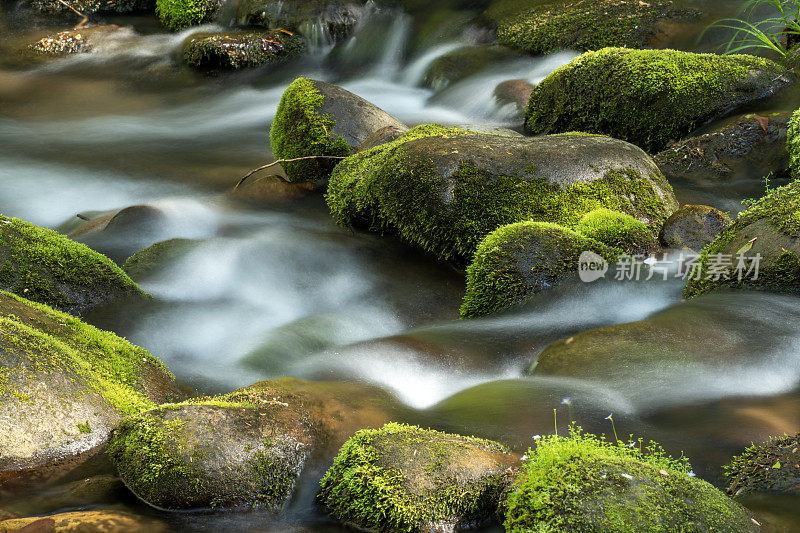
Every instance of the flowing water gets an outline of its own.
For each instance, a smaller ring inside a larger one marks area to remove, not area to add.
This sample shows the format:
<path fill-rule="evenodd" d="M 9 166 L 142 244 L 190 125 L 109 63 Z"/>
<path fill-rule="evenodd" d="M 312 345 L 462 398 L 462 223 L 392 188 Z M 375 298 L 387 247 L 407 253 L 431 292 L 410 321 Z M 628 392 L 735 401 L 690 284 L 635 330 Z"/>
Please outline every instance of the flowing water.
<path fill-rule="evenodd" d="M 13 51 L 19 43 L 44 34 L 47 28 L 23 23 L 12 2 L 1 2 L 5 16 L 0 43 L 0 212 L 66 232 L 79 224 L 76 214 L 91 215 L 132 205 L 150 205 L 164 214 L 158 226 L 126 239 L 95 239 L 89 243 L 117 260 L 158 241 L 175 238 L 193 239 L 191 248 L 140 283 L 157 301 L 143 306 L 112 306 L 87 316 L 88 321 L 125 336 L 162 359 L 182 381 L 204 393 L 223 392 L 270 377 L 363 381 L 379 385 L 397 398 L 397 419 L 446 430 L 495 438 L 523 452 L 536 434 L 552 432 L 554 407 L 562 431 L 571 418 L 590 431 L 610 432 L 605 416 L 612 411 L 619 432 L 661 441 L 670 453 L 686 452 L 700 476 L 720 485 L 720 466 L 749 442 L 800 429 L 800 303 L 796 298 L 763 294 L 715 294 L 690 302 L 681 301 L 679 282 L 565 284 L 521 308 L 494 317 L 465 321 L 457 320 L 465 275 L 392 238 L 351 232 L 334 226 L 322 197 L 315 196 L 265 209 L 234 202 L 226 193 L 247 170 L 272 160 L 267 133 L 284 88 L 299 75 L 338 83 L 408 123 L 478 124 L 517 127 L 521 121 L 513 109 L 496 105 L 491 92 L 500 81 L 521 77 L 535 83 L 578 54 L 570 52 L 504 61 L 436 93 L 422 84 L 426 68 L 439 56 L 484 38 L 464 25 L 434 38 L 418 36 L 415 15 L 371 6 L 352 37 L 338 44 L 313 24 L 307 33 L 311 55 L 287 66 L 208 77 L 187 70 L 176 59 L 181 42 L 191 31 L 163 34 L 154 18 L 110 19 L 132 27 L 91 53 L 34 65 L 21 63 Z M 321 465 L 309 473 L 291 506 L 278 517 L 261 513 L 157 513 L 123 492 L 88 505 L 111 504 L 165 521 L 175 528 L 202 531 L 317 531 L 339 529 L 312 504 Z M 613 364 L 578 375 L 528 377 L 527 371 L 547 344 L 589 330 L 641 321 L 649 325 L 653 339 L 626 347 L 633 355 L 648 350 L 645 364 Z M 743 199 L 761 194 L 761 175 L 713 189 L 678 188 L 679 199 L 700 198 L 737 212 Z M 64 498 L 65 485 L 59 484 L 8 505 L 29 514 L 87 507 Z M 797 504 L 776 498 L 749 503 L 779 531 L 800 531 Z M 735 3 L 708 0 L 692 4 L 708 13 L 697 25 L 735 10 Z M 62 482 L 111 470 L 101 455 Z M 794 109 L 800 98 L 784 96 L 753 108 L 760 111 Z M 699 42 L 687 37 L 677 45 L 689 50 L 711 50 L 722 37 Z"/>

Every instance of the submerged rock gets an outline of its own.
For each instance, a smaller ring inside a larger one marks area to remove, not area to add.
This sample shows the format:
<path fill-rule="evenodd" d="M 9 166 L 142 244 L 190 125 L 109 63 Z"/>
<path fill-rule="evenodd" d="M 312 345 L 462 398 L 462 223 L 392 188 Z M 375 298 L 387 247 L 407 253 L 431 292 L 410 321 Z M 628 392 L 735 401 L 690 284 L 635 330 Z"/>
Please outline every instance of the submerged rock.
<path fill-rule="evenodd" d="M 182 396 L 168 370 L 150 354 L 111 333 L 99 330 L 71 316 L 4 292 L 0 292 L 0 431 L 0 484 L 19 481 L 31 483 L 65 465 L 79 461 L 104 443 L 111 429 L 125 416 Z"/>
<path fill-rule="evenodd" d="M 422 429 L 418 427 L 392 423 L 378 430 L 362 430 L 349 439 L 322 480 L 318 498 L 332 516 L 359 529 L 381 531 L 450 531 L 477 527 L 490 520 L 496 509 L 500 495 L 511 479 L 506 472 L 519 462 L 503 445 L 492 441 Z"/>
<path fill-rule="evenodd" d="M 333 156 L 329 159 L 316 159 L 282 163 L 289 181 L 325 184 L 340 158 L 356 152 L 363 142 L 375 132 L 388 126 L 404 128 L 402 123 L 381 109 L 349 91 L 324 82 L 298 78 L 284 92 L 270 131 L 271 146 L 275 157 L 281 159 L 291 159 L 310 156 Z"/>
<path fill-rule="evenodd" d="M 270 205 L 286 203 L 296 199 L 306 197 L 318 190 L 317 186 L 312 183 L 304 182 L 292 183 L 277 175 L 270 175 L 250 179 L 232 191 L 228 193 L 228 197 L 249 203 L 261 205 Z"/>
<path fill-rule="evenodd" d="M 526 80 L 519 79 L 517 80 L 508 80 L 498 84 L 493 93 L 496 100 L 500 105 L 512 104 L 517 107 L 520 111 L 524 111 L 530 99 L 531 94 L 534 90 L 535 86 Z"/>
<path fill-rule="evenodd" d="M 619 47 L 634 48 L 657 47 L 680 30 L 677 22 L 688 21 L 701 14 L 695 10 L 676 8 L 671 1 L 644 2 L 637 0 L 574 0 L 564 5 L 555 6 L 550 3 L 510 15 L 499 21 L 497 28 L 497 39 L 500 44 L 533 53 L 542 54 L 564 49 L 583 51 L 595 50 L 606 47 Z"/>
<path fill-rule="evenodd" d="M 156 243 L 130 256 L 123 265 L 123 269 L 132 279 L 141 280 L 157 274 L 192 251 L 200 244 L 199 240 L 176 238 Z"/>
<path fill-rule="evenodd" d="M 536 531 L 601 531 L 611 533 L 626 533 L 632 531 L 715 531 L 732 533 L 757 532 L 761 529 L 744 508 L 707 482 L 694 477 L 686 460 L 669 458 L 657 444 L 627 446 L 624 442 L 611 442 L 573 429 L 568 437 L 554 435 L 542 438 L 532 450 L 509 494 L 504 525 L 509 533 Z"/>
<path fill-rule="evenodd" d="M 800 495 L 800 434 L 793 436 L 774 437 L 768 441 L 748 447 L 741 455 L 734 457 L 730 464 L 725 466 L 725 475 L 729 480 L 728 493 L 737 496 L 752 493 L 778 493 Z"/>
<path fill-rule="evenodd" d="M 697 252 L 701 251 L 716 238 L 719 233 L 731 223 L 730 216 L 710 206 L 698 205 L 685 205 L 669 217 L 660 231 L 659 238 L 664 247 L 681 250 L 686 249 Z"/>
<path fill-rule="evenodd" d="M 634 143 L 651 152 L 659 152 L 670 142 L 685 136 L 710 120 L 726 114 L 740 106 L 774 95 L 794 81 L 794 75 L 770 60 L 744 55 L 695 54 L 670 50 L 633 50 L 621 48 L 605 48 L 595 52 L 587 52 L 552 73 L 534 89 L 526 111 L 525 128 L 533 134 L 579 131 L 607 134 Z"/>
<path fill-rule="evenodd" d="M 4 533 L 13 531 L 66 533 L 83 532 L 113 532 L 136 533 L 160 533 L 168 530 L 166 524 L 152 518 L 139 517 L 128 512 L 112 509 L 102 510 L 78 511 L 62 513 L 46 516 L 19 518 L 0 521 L 0 532 Z"/>
<path fill-rule="evenodd" d="M 231 32 L 209 33 L 194 34 L 188 37 L 184 43 L 182 52 L 184 61 L 191 66 L 202 69 L 240 69 L 280 63 L 302 52 L 305 46 L 302 40 L 292 34 L 281 31 L 260 32 L 246 31 L 235 31 Z"/>
<path fill-rule="evenodd" d="M 0 215 L 0 290 L 7 290 L 34 301 L 46 304 L 70 313 L 79 314 L 117 300 L 132 298 L 143 298 L 148 297 L 121 269 L 105 256 L 54 232 L 17 219 Z"/>
<path fill-rule="evenodd" d="M 329 185 L 327 199 L 334 219 L 341 225 L 395 233 L 443 259 L 466 261 L 488 233 L 506 224 L 528 220 L 556 223 L 571 228 L 589 211 L 601 207 L 619 210 L 643 221 L 660 225 L 677 206 L 671 188 L 648 156 L 633 145 L 603 136 L 565 135 L 531 138 L 478 134 L 465 130 L 434 125 L 425 125 L 414 128 L 396 140 L 349 157 L 335 168 Z"/>
<path fill-rule="evenodd" d="M 321 33 L 334 39 L 342 39 L 352 32 L 361 16 L 363 0 L 284 0 L 280 2 L 274 2 L 270 0 L 244 0 L 238 5 L 236 16 L 238 23 L 244 26 L 262 26 L 269 29 L 282 28 L 300 33 L 308 38 L 318 37 Z"/>
<path fill-rule="evenodd" d="M 425 74 L 425 84 L 435 90 L 439 90 L 468 77 L 477 74 L 481 71 L 493 66 L 498 62 L 518 57 L 518 53 L 504 47 L 492 45 L 478 45 L 458 49 L 440 56 L 430 64 Z"/>
<path fill-rule="evenodd" d="M 156 13 L 164 26 L 169 29 L 176 30 L 213 21 L 222 6 L 222 0 L 156 0 Z"/>
<path fill-rule="evenodd" d="M 29 50 L 38 54 L 49 56 L 61 56 L 89 52 L 95 49 L 98 43 L 104 39 L 122 32 L 126 32 L 126 29 L 113 24 L 108 24 L 64 31 L 45 37 L 28 46 Z"/>

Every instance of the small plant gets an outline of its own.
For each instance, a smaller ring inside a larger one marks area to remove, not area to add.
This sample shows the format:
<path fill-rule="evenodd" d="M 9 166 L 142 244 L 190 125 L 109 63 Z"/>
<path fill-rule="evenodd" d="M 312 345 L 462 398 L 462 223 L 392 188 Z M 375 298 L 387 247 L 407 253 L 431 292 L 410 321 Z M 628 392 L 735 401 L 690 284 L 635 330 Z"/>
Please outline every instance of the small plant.
<path fill-rule="evenodd" d="M 698 42 L 710 29 L 719 28 L 734 30 L 734 33 L 728 42 L 722 46 L 725 54 L 732 54 L 751 49 L 765 49 L 776 53 L 782 57 L 786 57 L 795 44 L 800 43 L 800 0 L 748 0 L 741 9 L 739 13 L 743 18 L 734 17 L 717 20 L 706 28 L 698 38 Z M 757 10 L 770 7 L 774 8 L 773 16 L 753 22 Z"/>

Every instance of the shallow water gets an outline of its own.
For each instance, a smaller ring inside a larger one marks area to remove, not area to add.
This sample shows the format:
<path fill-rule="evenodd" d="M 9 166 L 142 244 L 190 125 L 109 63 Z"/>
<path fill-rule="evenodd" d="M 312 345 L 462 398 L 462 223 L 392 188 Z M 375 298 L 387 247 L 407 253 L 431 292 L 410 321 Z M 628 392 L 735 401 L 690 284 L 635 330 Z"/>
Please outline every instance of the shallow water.
<path fill-rule="evenodd" d="M 275 70 L 262 69 L 210 78 L 186 70 L 174 58 L 185 34 L 162 34 L 152 18 L 119 19 L 134 28 L 96 53 L 35 65 L 20 64 L 8 50 L 32 29 L 14 21 L 12 3 L 2 3 L 9 24 L 0 38 L 0 211 L 50 228 L 74 228 L 77 214 L 89 215 L 138 204 L 153 206 L 165 214 L 159 226 L 126 241 L 91 240 L 97 249 L 122 258 L 149 244 L 172 238 L 196 239 L 197 245 L 157 274 L 139 281 L 158 300 L 143 306 L 113 306 L 93 313 L 87 320 L 127 337 L 162 359 L 183 382 L 211 394 L 277 376 L 364 381 L 379 385 L 398 399 L 397 419 L 447 430 L 496 438 L 523 452 L 534 435 L 552 432 L 554 421 L 562 431 L 572 419 L 590 431 L 610 432 L 605 416 L 613 411 L 619 432 L 660 440 L 671 453 L 685 451 L 700 476 L 719 485 L 720 466 L 747 444 L 775 434 L 800 431 L 800 306 L 795 298 L 770 295 L 711 295 L 694 302 L 681 302 L 679 282 L 565 284 L 524 307 L 491 318 L 457 321 L 464 274 L 390 238 L 350 232 L 334 226 L 320 195 L 276 207 L 257 209 L 231 201 L 225 194 L 247 170 L 272 160 L 266 134 L 285 86 L 300 75 L 336 82 L 409 123 L 520 125 L 512 110 L 497 107 L 491 93 L 499 81 L 520 77 L 535 83 L 577 54 L 569 52 L 505 62 L 437 93 L 421 85 L 426 67 L 441 54 L 476 42 L 466 27 L 434 40 L 417 39 L 414 16 L 375 11 L 350 40 L 333 47 L 323 34 L 314 36 L 314 55 Z M 314 487 L 325 464 L 306 471 L 301 489 L 289 508 L 279 517 L 256 512 L 228 514 L 158 513 L 123 493 L 103 496 L 91 503 L 64 504 L 59 483 L 26 500 L 25 514 L 116 504 L 140 514 L 158 517 L 178 530 L 215 531 L 323 531 L 340 529 L 313 506 Z M 609 366 L 589 375 L 527 375 L 527 370 L 549 343 L 593 329 L 646 320 L 680 362 Z M 679 199 L 712 200 L 734 213 L 740 209 L 740 200 L 763 193 L 761 175 L 722 186 L 677 188 Z M 777 498 L 751 502 L 753 511 L 789 531 L 800 522 L 796 505 Z M 736 10 L 729 2 L 707 0 L 691 4 L 710 13 L 697 24 Z M 795 109 L 800 98 L 791 94 L 752 107 L 758 111 Z M 101 455 L 64 481 L 111 471 Z M 713 49 L 720 36 L 698 43 L 688 36 L 675 45 L 694 50 Z M 19 501 L 2 494 L 3 507 L 21 509 Z M 708 335 L 691 335 L 697 322 Z"/>

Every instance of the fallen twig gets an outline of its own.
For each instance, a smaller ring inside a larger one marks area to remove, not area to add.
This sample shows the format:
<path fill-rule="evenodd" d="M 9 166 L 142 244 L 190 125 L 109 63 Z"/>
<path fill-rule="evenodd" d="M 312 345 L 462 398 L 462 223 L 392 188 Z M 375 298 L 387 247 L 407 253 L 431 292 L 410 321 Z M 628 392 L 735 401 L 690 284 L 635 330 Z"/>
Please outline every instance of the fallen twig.
<path fill-rule="evenodd" d="M 307 156 L 290 159 L 280 159 L 268 164 L 259 167 L 252 170 L 238 181 L 234 188 L 236 190 L 251 176 L 256 173 L 282 163 L 293 162 L 304 160 L 317 159 L 345 159 L 345 156 L 332 156 L 318 155 L 316 156 Z"/>
<path fill-rule="evenodd" d="M 82 28 L 88 21 L 88 17 L 63 0 L 58 0 L 58 2 L 62 4 L 75 13 L 83 19 L 75 26 L 72 28 L 75 30 Z"/>

